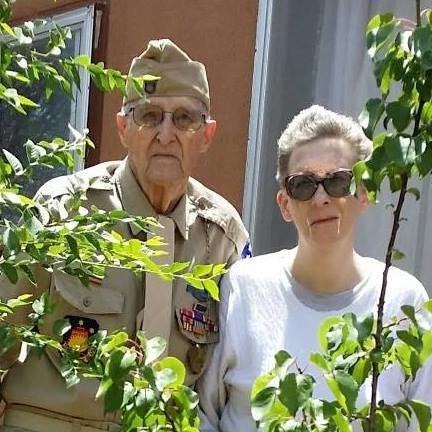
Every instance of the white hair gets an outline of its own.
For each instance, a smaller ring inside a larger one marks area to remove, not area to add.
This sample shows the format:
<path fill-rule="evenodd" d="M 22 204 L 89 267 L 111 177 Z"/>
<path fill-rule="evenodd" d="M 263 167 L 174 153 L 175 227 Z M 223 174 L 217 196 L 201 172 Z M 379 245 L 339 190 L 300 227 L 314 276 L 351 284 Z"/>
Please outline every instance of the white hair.
<path fill-rule="evenodd" d="M 334 112 L 318 105 L 314 105 L 299 112 L 286 127 L 278 141 L 277 180 L 282 187 L 285 178 L 288 173 L 289 160 L 292 152 L 295 148 L 299 146 L 321 138 L 334 138 L 341 139 L 348 143 L 352 148 L 357 161 L 366 159 L 371 154 L 373 147 L 372 143 L 365 135 L 360 125 L 351 118 Z"/>

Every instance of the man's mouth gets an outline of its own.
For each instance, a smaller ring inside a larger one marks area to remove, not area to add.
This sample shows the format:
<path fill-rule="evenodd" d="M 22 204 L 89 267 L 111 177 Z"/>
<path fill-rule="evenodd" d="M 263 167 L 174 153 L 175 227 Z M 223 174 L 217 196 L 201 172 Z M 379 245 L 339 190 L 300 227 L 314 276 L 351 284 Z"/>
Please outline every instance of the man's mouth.
<path fill-rule="evenodd" d="M 151 156 L 154 158 L 162 158 L 169 159 L 167 158 L 174 159 L 178 160 L 178 157 L 172 154 L 168 154 L 158 153 Z"/>

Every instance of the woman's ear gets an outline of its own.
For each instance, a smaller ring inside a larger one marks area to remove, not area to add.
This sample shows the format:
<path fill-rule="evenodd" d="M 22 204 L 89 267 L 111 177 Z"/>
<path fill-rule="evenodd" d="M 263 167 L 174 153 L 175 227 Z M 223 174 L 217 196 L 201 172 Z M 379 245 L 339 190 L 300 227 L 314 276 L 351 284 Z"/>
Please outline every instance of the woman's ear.
<path fill-rule="evenodd" d="M 286 191 L 282 189 L 278 191 L 276 198 L 277 203 L 280 209 L 281 214 L 283 218 L 286 222 L 292 222 L 292 218 L 290 210 L 290 200 L 286 192 Z"/>
<path fill-rule="evenodd" d="M 360 209 L 360 212 L 363 213 L 367 210 L 370 204 L 367 196 L 367 192 L 365 187 L 363 186 L 365 185 L 360 184 L 357 188 L 356 197 L 358 201 Z"/>

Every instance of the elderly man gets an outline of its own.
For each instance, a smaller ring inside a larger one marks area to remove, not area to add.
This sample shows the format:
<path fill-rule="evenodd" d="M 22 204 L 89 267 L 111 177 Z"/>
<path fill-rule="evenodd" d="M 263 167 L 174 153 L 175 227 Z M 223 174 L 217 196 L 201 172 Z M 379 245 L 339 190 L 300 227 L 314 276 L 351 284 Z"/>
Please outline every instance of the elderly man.
<path fill-rule="evenodd" d="M 133 59 L 129 76 L 136 77 L 149 74 L 161 77 L 158 81 L 144 83 L 145 98 L 130 85 L 117 119 L 120 141 L 127 151 L 127 158 L 120 162 L 106 162 L 76 174 L 51 180 L 40 189 L 37 198 L 53 205 L 77 186 L 86 190 L 87 203 L 106 210 L 123 209 L 132 215 L 157 217 L 165 227 L 163 234 L 169 241 L 173 261 L 192 261 L 196 263 L 233 263 L 239 258 L 247 241 L 247 234 L 237 212 L 227 201 L 189 176 L 211 144 L 217 124 L 211 119 L 209 89 L 204 65 L 193 60 L 170 40 L 153 40 L 140 56 Z M 82 286 L 78 280 L 62 272 L 55 272 L 53 277 L 42 273 L 39 287 L 48 290 L 55 305 L 54 314 L 48 315 L 40 329 L 41 333 L 52 334 L 52 324 L 59 318 L 68 319 L 72 327 L 61 342 L 65 345 L 76 343 L 73 332 L 80 332 L 83 349 L 86 342 L 82 337 L 100 329 L 111 331 L 125 328 L 131 336 L 140 328 L 149 336 L 164 336 L 168 343 L 166 352 L 184 361 L 187 367 L 187 383 L 191 386 L 202 372 L 214 344 L 218 339 L 217 306 L 207 293 L 194 289 L 178 279 L 169 287 L 150 275 L 139 277 L 127 271 L 111 269 L 103 281 L 94 281 L 89 288 Z M 87 379 L 67 391 L 60 373 L 59 360 L 55 353 L 48 352 L 40 358 L 31 351 L 24 363 L 16 362 L 10 369 L 0 390 L 6 404 L 3 431 L 29 430 L 42 432 L 111 430 L 116 417 L 104 414 L 103 401 L 95 401 L 97 382 Z M 20 288 L 4 284 L 0 289 L 0 297 L 16 297 Z M 140 234 L 133 225 L 124 224 L 121 234 L 127 239 Z M 203 326 L 202 319 L 215 322 L 213 326 Z"/>
<path fill-rule="evenodd" d="M 250 393 L 255 379 L 273 368 L 275 354 L 283 348 L 294 357 L 299 368 L 316 376 L 315 397 L 334 400 L 322 377 L 309 362 L 309 354 L 318 350 L 318 328 L 327 317 L 351 312 L 361 317 L 375 310 L 380 292 L 384 264 L 374 259 L 361 256 L 354 250 L 355 227 L 357 219 L 367 208 L 368 204 L 365 191 L 360 187 L 354 197 L 350 192 L 353 163 L 366 158 L 372 150 L 372 144 L 365 136 L 360 126 L 351 119 L 314 105 L 303 111 L 293 119 L 280 138 L 279 143 L 277 178 L 280 186 L 276 199 L 285 222 L 293 222 L 298 232 L 298 244 L 295 248 L 253 258 L 232 267 L 221 283 L 221 338 L 209 365 L 198 386 L 202 408 L 207 416 L 200 431 L 251 432 L 257 429 L 251 414 Z M 424 287 L 415 277 L 392 266 L 389 273 L 385 313 L 386 319 L 400 314 L 400 306 L 406 304 L 419 308 L 427 298 Z M 406 383 L 400 369 L 394 368 L 381 375 L 379 398 L 393 404 L 408 397 L 432 403 L 431 378 Z M 362 387 L 358 401 L 360 407 L 368 400 L 368 387 Z"/>

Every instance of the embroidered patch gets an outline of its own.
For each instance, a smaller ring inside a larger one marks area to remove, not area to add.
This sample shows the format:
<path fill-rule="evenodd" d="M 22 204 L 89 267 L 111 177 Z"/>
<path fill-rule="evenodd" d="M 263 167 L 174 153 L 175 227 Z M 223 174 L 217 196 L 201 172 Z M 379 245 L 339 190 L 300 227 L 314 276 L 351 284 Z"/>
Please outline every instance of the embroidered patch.
<path fill-rule="evenodd" d="M 146 81 L 144 85 L 144 89 L 145 93 L 150 94 L 151 94 L 155 93 L 156 89 L 157 83 L 156 81 Z"/>
<path fill-rule="evenodd" d="M 62 345 L 79 351 L 81 360 L 85 361 L 89 361 L 93 354 L 89 348 L 88 343 L 89 338 L 99 330 L 99 325 L 96 320 L 84 317 L 68 315 L 64 318 L 70 322 L 71 328 L 63 337 Z"/>
<path fill-rule="evenodd" d="M 218 327 L 215 322 L 209 319 L 206 314 L 207 310 L 207 306 L 200 304 L 195 304 L 192 309 L 182 308 L 180 309 L 180 313 L 182 326 L 184 330 L 192 332 L 196 335 L 201 336 L 207 333 L 218 333 Z"/>
<path fill-rule="evenodd" d="M 241 254 L 241 258 L 243 259 L 247 258 L 251 258 L 252 257 L 252 253 L 250 245 L 250 241 L 247 241 L 245 245 Z"/>
<path fill-rule="evenodd" d="M 209 295 L 209 293 L 205 290 L 198 289 L 190 285 L 187 285 L 186 290 L 189 293 L 197 300 L 200 302 L 204 302 L 208 301 Z"/>

